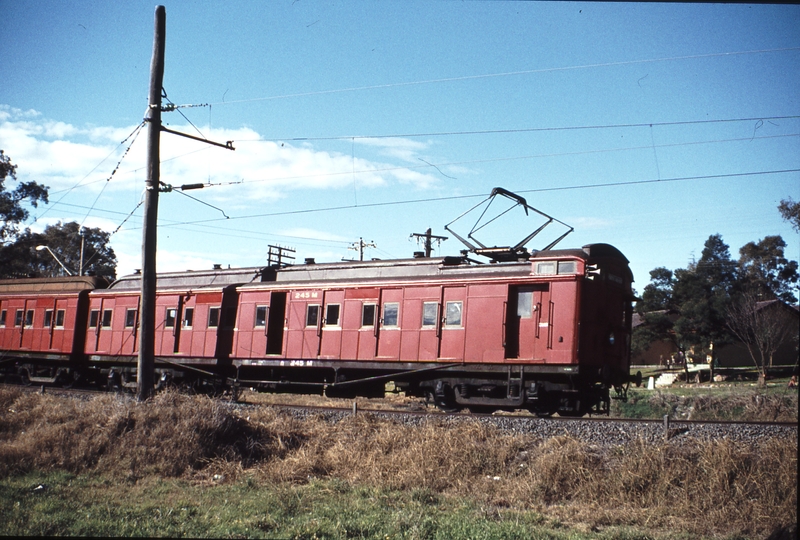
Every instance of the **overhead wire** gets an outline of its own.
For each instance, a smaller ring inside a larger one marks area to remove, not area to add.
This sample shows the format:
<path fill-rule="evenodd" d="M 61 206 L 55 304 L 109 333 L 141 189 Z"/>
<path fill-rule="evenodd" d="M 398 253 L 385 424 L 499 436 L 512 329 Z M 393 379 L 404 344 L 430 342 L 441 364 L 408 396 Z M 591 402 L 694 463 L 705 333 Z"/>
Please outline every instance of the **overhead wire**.
<path fill-rule="evenodd" d="M 597 125 L 507 129 L 461 131 L 372 135 L 324 137 L 311 137 L 268 139 L 259 138 L 260 141 L 271 140 L 299 140 L 308 141 L 313 140 L 370 139 L 430 136 L 471 135 L 556 131 L 575 130 L 608 129 L 650 127 L 652 143 L 652 126 L 671 126 L 733 122 L 756 121 L 763 124 L 764 120 L 800 119 L 799 115 L 782 116 L 702 120 L 653 123 L 615 124 Z M 378 85 L 317 92 L 310 92 L 244 100 L 221 102 L 216 104 L 230 104 L 310 95 L 399 86 L 406 86 L 414 84 L 424 84 L 505 76 L 589 68 L 683 59 L 700 58 L 746 54 L 767 53 L 785 51 L 800 50 L 799 48 L 770 49 L 673 57 L 644 60 L 614 62 L 557 68 L 549 68 L 483 75 L 436 79 L 421 81 L 383 85 Z M 368 170 L 360 172 L 381 172 L 394 170 L 427 167 L 432 167 L 440 171 L 438 166 L 499 161 L 540 157 L 629 150 L 635 150 L 643 147 L 631 147 L 629 148 L 611 149 L 553 154 L 543 154 L 535 156 L 521 156 L 436 164 L 423 160 L 425 166 L 410 166 Z M 178 109 L 182 108 L 206 106 L 210 109 L 213 104 L 209 103 L 193 105 L 175 105 L 163 92 L 163 96 L 168 102 L 170 110 L 178 110 L 179 114 L 202 136 L 202 132 Z M 580 187 L 594 187 L 618 185 L 627 185 L 654 182 L 650 180 L 606 184 L 594 186 L 578 186 L 554 188 L 548 190 L 569 189 L 576 189 Z M 677 143 L 666 145 L 657 145 L 652 144 L 647 148 L 656 148 L 689 144 L 705 144 L 711 142 L 725 142 L 745 139 L 728 139 L 724 140 L 683 143 Z M 714 175 L 706 177 L 687 177 L 684 179 L 718 178 L 739 175 Z M 100 195 L 98 195 L 85 217 L 84 221 L 93 210 Z M 126 141 L 143 127 L 144 121 L 120 145 Z M 53 207 L 58 205 L 64 198 L 63 196 L 44 212 L 42 216 Z M 414 201 L 391 203 L 376 203 L 376 205 L 389 204 L 407 204 Z M 117 229 L 118 231 L 135 211 L 136 207 Z M 66 192 L 68 193 L 79 186 L 87 176 Z M 770 174 L 771 171 L 759 173 L 741 173 L 741 175 L 762 174 Z M 186 224 L 203 223 L 202 220 L 197 222 L 180 222 L 177 224 Z M 111 176 L 115 174 L 120 167 L 121 159 Z M 247 180 L 250 181 L 273 181 L 277 179 Z M 797 136 L 797 134 L 765 137 L 764 138 L 788 136 Z M 263 214 L 259 216 L 280 215 L 285 213 Z M 683 179 L 665 179 L 656 181 L 675 181 Z M 349 206 L 330 208 L 333 210 L 351 207 Z M 221 209 L 208 205 L 222 212 L 225 217 L 229 219 Z M 308 210 L 311 211 L 327 211 L 331 209 Z M 177 159 L 193 152 L 169 159 Z M 208 186 L 215 185 L 223 185 L 209 182 Z M 243 183 L 241 182 L 228 182 L 223 184 Z M 340 173 L 329 173 L 324 176 L 339 174 Z M 355 174 L 352 169 L 348 174 Z M 538 191 L 542 190 L 529 190 L 525 192 Z M 130 145 L 125 153 L 130 150 Z M 748 140 L 755 138 L 751 136 Z M 190 198 L 194 198 L 182 193 Z M 232 219 L 242 219 L 236 217 Z"/>
<path fill-rule="evenodd" d="M 117 164 L 111 173 L 89 209 L 86 215 L 79 226 L 79 230 L 83 225 L 95 206 L 113 177 L 118 170 L 122 162 L 125 158 L 136 140 L 144 125 L 143 121 L 128 138 L 129 140 L 133 135 L 133 138 L 121 157 Z"/>
<path fill-rule="evenodd" d="M 800 172 L 800 169 L 782 169 L 784 170 L 760 171 L 679 177 L 657 179 L 625 181 L 596 184 L 585 184 L 523 190 L 511 190 L 517 193 L 530 193 L 611 187 L 675 182 L 695 180 L 704 180 L 778 174 L 795 173 Z M 357 206 L 353 205 L 344 205 L 310 209 L 303 209 L 236 216 L 227 219 L 235 220 L 326 212 L 355 209 L 362 209 L 400 205 L 437 202 L 482 197 L 486 197 L 486 193 L 478 194 L 404 200 L 400 201 L 388 201 L 372 203 L 361 203 Z M 178 222 L 174 225 L 190 225 L 217 222 L 221 219 L 213 219 Z M 172 226 L 165 223 L 167 227 Z"/>
<path fill-rule="evenodd" d="M 691 120 L 685 121 L 633 123 L 625 124 L 608 124 L 588 125 L 498 129 L 433 132 L 402 133 L 394 134 L 351 135 L 310 137 L 286 137 L 247 139 L 237 140 L 237 143 L 268 141 L 314 141 L 337 140 L 365 139 L 406 138 L 448 136 L 498 134 L 505 134 L 566 131 L 608 129 L 618 129 L 691 125 L 744 122 L 753 122 L 777 120 L 799 119 L 800 115 L 784 115 L 782 116 L 760 117 L 750 117 L 726 119 Z"/>
<path fill-rule="evenodd" d="M 79 186 L 89 184 L 83 184 L 83 181 L 96 170 L 124 144 L 127 140 L 141 129 L 145 124 L 144 120 L 122 141 L 104 158 L 81 179 L 74 185 L 71 188 L 67 189 L 60 199 L 46 208 L 42 213 L 35 217 L 34 215 L 33 222 L 35 222 L 49 212 L 54 207 L 60 203 L 66 196 Z M 118 163 L 117 168 L 120 167 Z"/>
<path fill-rule="evenodd" d="M 369 169 L 363 169 L 356 171 L 342 171 L 321 173 L 310 175 L 303 175 L 265 178 L 259 179 L 246 179 L 247 183 L 295 180 L 303 178 L 314 178 L 332 176 L 339 176 L 355 174 L 390 172 L 400 170 L 405 170 L 431 168 L 439 169 L 439 167 L 461 165 L 471 165 L 484 163 L 571 156 L 642 150 L 708 144 L 751 141 L 753 137 L 742 137 L 744 138 L 718 139 L 703 141 L 694 141 L 678 143 L 671 143 L 656 145 L 647 145 L 564 152 L 516 156 L 448 162 L 433 163 L 422 160 L 426 165 L 411 164 L 400 166 Z M 756 140 L 791 137 L 800 137 L 800 133 L 792 133 L 790 134 L 772 135 L 754 138 Z M 214 186 L 244 183 L 243 180 L 236 182 L 209 183 L 208 186 Z"/>
<path fill-rule="evenodd" d="M 530 159 L 546 157 L 555 157 L 559 156 L 598 153 L 616 151 L 624 151 L 648 149 L 652 146 L 638 146 L 636 147 L 628 147 L 563 153 L 531 155 L 527 156 L 517 156 L 484 160 L 472 160 L 460 162 L 450 162 L 435 164 L 439 166 L 472 164 L 521 159 Z M 738 138 L 734 139 L 721 139 L 709 141 L 696 141 L 685 143 L 676 143 L 657 145 L 657 148 L 687 145 L 708 144 L 722 142 L 730 142 L 752 140 L 749 138 Z M 426 165 L 411 165 L 400 167 L 365 170 L 358 172 L 383 172 L 401 169 L 422 168 L 432 164 Z M 307 175 L 303 176 L 252 180 L 248 182 L 253 182 L 298 179 L 297 178 L 318 176 L 320 175 Z M 787 134 L 758 137 L 757 139 L 763 139 L 800 136 L 800 134 Z M 352 171 L 343 171 L 339 173 L 327 173 L 323 176 L 330 176 L 338 174 L 352 174 Z M 210 183 L 209 186 L 235 184 L 243 182 L 227 182 L 218 184 Z M 335 207 L 334 210 L 360 207 L 356 204 L 351 206 Z M 576 189 L 576 187 L 564 187 L 560 188 L 547 188 L 552 190 L 565 189 Z M 769 174 L 769 172 L 762 173 L 741 173 L 742 175 L 761 174 Z M 612 183 L 611 185 L 624 185 L 624 183 Z M 714 177 L 725 177 L 729 175 L 718 175 Z M 664 181 L 675 181 L 675 179 L 664 179 Z M 649 180 L 645 182 L 655 182 L 660 180 Z M 240 219 L 235 216 L 227 219 Z M 187 222 L 176 222 L 183 224 Z M 634 181 L 635 184 L 641 181 Z M 80 205 L 71 205 L 78 207 Z M 317 209 L 321 211 L 326 209 Z M 108 212 L 112 211 L 102 210 Z"/>
<path fill-rule="evenodd" d="M 701 59 L 743 55 L 798 51 L 800 47 L 781 48 L 686 55 L 636 60 L 627 60 L 568 66 L 544 68 L 487 74 L 462 76 L 383 84 L 296 93 L 228 101 L 198 104 L 181 105 L 175 106 L 180 108 L 238 104 L 301 97 L 305 97 L 359 91 L 384 89 L 451 82 L 535 74 L 599 68 L 604 67 L 613 67 L 672 61 Z"/>

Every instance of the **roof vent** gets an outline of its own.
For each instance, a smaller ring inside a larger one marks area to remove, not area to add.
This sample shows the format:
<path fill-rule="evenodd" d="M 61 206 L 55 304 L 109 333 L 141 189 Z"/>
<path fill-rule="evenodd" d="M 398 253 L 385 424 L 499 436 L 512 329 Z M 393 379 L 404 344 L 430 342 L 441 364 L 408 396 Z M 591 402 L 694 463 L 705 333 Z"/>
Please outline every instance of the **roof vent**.
<path fill-rule="evenodd" d="M 136 275 L 141 275 L 142 270 L 138 268 L 136 269 L 134 269 L 133 274 Z"/>
<path fill-rule="evenodd" d="M 221 270 L 222 267 L 221 264 L 214 264 L 213 267 L 214 270 Z"/>
<path fill-rule="evenodd" d="M 305 258 L 305 264 L 315 264 L 315 259 L 313 258 Z"/>
<path fill-rule="evenodd" d="M 426 257 L 425 256 L 425 253 L 421 251 L 417 251 L 413 252 L 413 258 L 417 259 Z"/>

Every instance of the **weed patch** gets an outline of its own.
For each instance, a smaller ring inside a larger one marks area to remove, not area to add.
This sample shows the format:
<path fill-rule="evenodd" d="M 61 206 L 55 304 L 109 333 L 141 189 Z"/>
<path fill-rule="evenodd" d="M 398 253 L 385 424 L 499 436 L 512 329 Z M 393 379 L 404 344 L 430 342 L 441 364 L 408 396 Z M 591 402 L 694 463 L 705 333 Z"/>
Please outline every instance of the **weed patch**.
<path fill-rule="evenodd" d="M 144 404 L 106 395 L 87 401 L 0 390 L 0 510 L 5 534 L 46 535 L 181 536 L 348 537 L 449 538 L 453 537 L 526 538 L 532 530 L 558 535 L 613 533 L 614 537 L 638 538 L 642 531 L 678 531 L 685 535 L 766 536 L 776 528 L 796 526 L 797 441 L 772 439 L 746 445 L 725 440 L 676 444 L 655 444 L 639 441 L 607 450 L 567 437 L 540 439 L 527 435 L 511 435 L 478 421 L 450 423 L 436 418 L 411 426 L 364 413 L 331 423 L 317 416 L 302 421 L 265 406 L 241 413 L 225 404 L 204 397 L 165 393 Z M 714 405 L 696 400 L 698 414 Z"/>

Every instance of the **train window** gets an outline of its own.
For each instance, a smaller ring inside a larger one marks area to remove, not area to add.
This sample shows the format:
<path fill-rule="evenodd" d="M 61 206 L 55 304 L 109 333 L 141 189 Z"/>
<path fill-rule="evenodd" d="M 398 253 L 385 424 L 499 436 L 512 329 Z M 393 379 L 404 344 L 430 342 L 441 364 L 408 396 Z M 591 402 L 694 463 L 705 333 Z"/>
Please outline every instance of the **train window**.
<path fill-rule="evenodd" d="M 517 316 L 524 319 L 530 319 L 533 313 L 532 304 L 533 292 L 521 290 L 517 294 Z"/>
<path fill-rule="evenodd" d="M 183 326 L 190 329 L 193 325 L 193 314 L 194 308 L 185 308 L 184 313 Z"/>
<path fill-rule="evenodd" d="M 208 325 L 209 328 L 214 328 L 219 326 L 220 308 L 216 307 L 209 308 Z"/>
<path fill-rule="evenodd" d="M 461 326 L 462 322 L 462 301 L 452 301 L 446 303 L 445 326 Z"/>
<path fill-rule="evenodd" d="M 44 327 L 47 328 L 52 326 L 53 318 L 53 310 L 45 310 L 45 312 Z"/>
<path fill-rule="evenodd" d="M 25 320 L 25 326 L 28 327 L 32 327 L 33 325 L 34 315 L 34 311 L 32 310 L 28 310 L 26 311 Z"/>
<path fill-rule="evenodd" d="M 556 273 L 556 264 L 553 260 L 549 262 L 541 262 L 537 263 L 536 269 L 536 273 L 542 275 L 552 275 Z"/>
<path fill-rule="evenodd" d="M 267 306 L 257 306 L 256 309 L 255 320 L 254 327 L 262 327 L 266 326 L 267 316 Z"/>
<path fill-rule="evenodd" d="M 309 327 L 313 326 L 317 326 L 319 319 L 319 314 L 320 306 L 315 304 L 307 304 L 306 326 Z"/>
<path fill-rule="evenodd" d="M 174 328 L 176 320 L 177 314 L 177 308 L 167 308 L 166 310 L 165 323 L 165 327 L 170 328 Z"/>
<path fill-rule="evenodd" d="M 126 311 L 125 328 L 133 328 L 136 324 L 136 320 L 137 310 L 128 308 Z"/>
<path fill-rule="evenodd" d="M 375 322 L 376 306 L 375 304 L 362 304 L 362 327 L 374 326 Z"/>
<path fill-rule="evenodd" d="M 423 302 L 422 323 L 422 327 L 435 327 L 437 323 L 438 309 L 438 302 Z"/>
<path fill-rule="evenodd" d="M 56 315 L 55 326 L 58 327 L 64 327 L 65 310 L 57 310 Z"/>
<path fill-rule="evenodd" d="M 23 310 L 22 310 L 17 309 L 15 313 L 15 319 L 14 326 L 17 327 L 22 326 L 23 318 Z"/>
<path fill-rule="evenodd" d="M 383 326 L 388 327 L 394 327 L 398 326 L 399 303 L 385 303 L 383 310 Z"/>
<path fill-rule="evenodd" d="M 576 261 L 558 261 L 558 274 L 572 274 L 576 273 Z"/>
<path fill-rule="evenodd" d="M 110 310 L 104 310 L 103 312 L 102 323 L 102 327 L 109 327 L 111 326 L 112 316 L 112 310 L 108 309 Z"/>
<path fill-rule="evenodd" d="M 330 304 L 326 306 L 326 313 L 325 324 L 331 326 L 339 326 L 340 310 L 340 304 Z"/>
<path fill-rule="evenodd" d="M 97 327 L 99 319 L 99 310 L 91 310 L 90 314 L 90 318 L 89 327 L 92 328 Z"/>
<path fill-rule="evenodd" d="M 6 310 L 2 310 L 1 312 L 0 310 L 0 327 L 5 327 L 6 323 L 6 315 L 7 311 Z"/>

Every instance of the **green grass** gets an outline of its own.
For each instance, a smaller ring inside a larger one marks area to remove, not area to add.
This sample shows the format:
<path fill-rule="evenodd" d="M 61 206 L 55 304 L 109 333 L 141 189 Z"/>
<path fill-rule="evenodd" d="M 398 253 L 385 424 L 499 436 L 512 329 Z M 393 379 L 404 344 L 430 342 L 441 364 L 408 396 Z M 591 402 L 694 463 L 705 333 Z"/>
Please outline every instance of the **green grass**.
<path fill-rule="evenodd" d="M 114 482 L 101 476 L 52 473 L 19 476 L 0 480 L 0 534 L 14 536 L 90 536 L 175 537 L 336 539 L 343 538 L 408 539 L 511 539 L 654 538 L 649 534 L 624 527 L 610 528 L 604 531 L 579 531 L 565 526 L 557 520 L 547 519 L 536 511 L 486 507 L 462 498 L 449 497 L 426 490 L 396 491 L 370 487 L 355 487 L 338 480 L 315 480 L 305 485 L 261 484 L 251 479 L 231 484 L 199 485 L 184 481 L 152 479 L 131 484 Z"/>
<path fill-rule="evenodd" d="M 615 417 L 628 418 L 661 419 L 665 414 L 675 419 L 750 421 L 798 421 L 798 390 L 787 388 L 788 378 L 769 380 L 767 387 L 759 388 L 752 382 L 747 381 L 716 383 L 681 383 L 649 390 L 644 386 L 637 388 L 632 386 L 628 391 L 628 400 L 624 402 L 620 400 L 612 400 L 611 415 Z"/>

